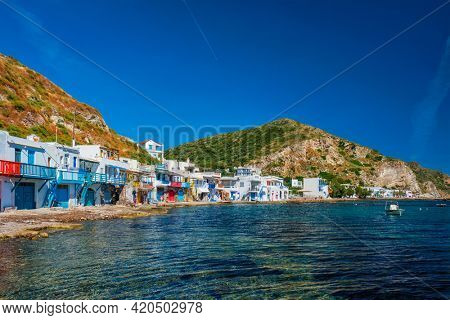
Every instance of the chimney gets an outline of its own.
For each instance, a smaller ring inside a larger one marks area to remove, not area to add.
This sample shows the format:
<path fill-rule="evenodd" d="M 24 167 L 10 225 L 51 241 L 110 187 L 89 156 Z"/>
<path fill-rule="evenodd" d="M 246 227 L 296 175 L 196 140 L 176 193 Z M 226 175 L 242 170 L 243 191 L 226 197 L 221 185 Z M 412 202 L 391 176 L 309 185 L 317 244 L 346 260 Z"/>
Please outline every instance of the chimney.
<path fill-rule="evenodd" d="M 29 135 L 25 138 L 30 141 L 39 142 L 40 140 L 39 136 L 35 135 L 36 134 L 33 134 Z"/>

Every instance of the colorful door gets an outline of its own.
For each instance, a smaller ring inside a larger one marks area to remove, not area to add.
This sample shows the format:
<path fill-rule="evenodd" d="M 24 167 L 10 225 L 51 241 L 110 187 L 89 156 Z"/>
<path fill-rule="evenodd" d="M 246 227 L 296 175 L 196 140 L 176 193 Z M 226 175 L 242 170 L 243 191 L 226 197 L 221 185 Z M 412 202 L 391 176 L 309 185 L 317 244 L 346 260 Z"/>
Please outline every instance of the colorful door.
<path fill-rule="evenodd" d="M 162 200 L 164 197 L 164 189 L 160 188 L 157 189 L 156 200 L 158 201 L 162 201 Z"/>
<path fill-rule="evenodd" d="M 59 185 L 57 186 L 56 195 L 56 206 L 66 208 L 68 208 L 69 202 L 69 186 L 67 185 Z"/>
<path fill-rule="evenodd" d="M 111 204 L 112 202 L 112 198 L 111 191 L 109 189 L 105 189 L 107 190 L 104 190 L 103 195 L 104 199 L 103 200 L 105 204 Z"/>
<path fill-rule="evenodd" d="M 85 206 L 94 206 L 95 204 L 95 192 L 94 190 L 89 188 L 87 191 L 86 195 Z"/>
<path fill-rule="evenodd" d="M 184 200 L 184 194 L 183 190 L 179 190 L 178 193 L 177 201 L 179 202 L 183 202 Z"/>
<path fill-rule="evenodd" d="M 175 200 L 175 191 L 171 190 L 169 190 L 168 193 L 168 201 L 170 202 L 174 202 Z"/>
<path fill-rule="evenodd" d="M 34 183 L 25 183 L 23 182 L 19 184 L 15 190 L 15 205 L 19 210 L 28 209 L 34 209 L 36 208 L 35 201 L 35 187 Z"/>

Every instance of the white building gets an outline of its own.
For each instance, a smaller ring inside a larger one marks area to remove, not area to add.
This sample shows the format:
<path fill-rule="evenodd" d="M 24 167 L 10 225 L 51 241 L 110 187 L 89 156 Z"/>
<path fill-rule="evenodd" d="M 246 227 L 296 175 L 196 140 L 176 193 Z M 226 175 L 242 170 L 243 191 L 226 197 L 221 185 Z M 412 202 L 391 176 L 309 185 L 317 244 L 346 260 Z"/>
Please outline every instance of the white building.
<path fill-rule="evenodd" d="M 220 186 L 221 173 L 215 172 L 194 172 L 189 174 L 189 177 L 195 199 L 199 201 L 213 202 L 218 201 L 222 198 L 220 193 L 222 190 Z"/>
<path fill-rule="evenodd" d="M 67 207 L 76 206 L 78 202 L 77 187 L 84 182 L 84 175 L 79 170 L 79 151 L 73 148 L 55 143 L 41 143 L 36 135 L 30 135 L 25 139 L 11 136 L 5 131 L 0 131 L 0 207 L 2 211 L 6 208 L 29 209 L 54 206 Z"/>
<path fill-rule="evenodd" d="M 291 186 L 294 188 L 302 188 L 303 186 L 303 184 L 301 180 L 297 179 L 292 179 L 291 182 Z"/>
<path fill-rule="evenodd" d="M 91 175 L 89 183 L 83 186 L 83 201 L 85 205 L 112 204 L 117 202 L 120 193 L 127 180 L 126 175 L 132 165 L 136 166 L 137 161 L 125 158 L 124 157 L 122 162 L 119 158 L 119 151 L 104 147 L 100 145 L 79 145 L 75 147 L 80 152 L 80 165 L 82 169 Z"/>
<path fill-rule="evenodd" d="M 238 167 L 234 177 L 222 177 L 221 179 L 220 188 L 227 192 L 231 201 L 272 201 L 287 200 L 289 196 L 289 190 L 284 184 L 282 178 L 271 176 L 261 176 L 261 172 L 259 168 L 247 167 Z"/>
<path fill-rule="evenodd" d="M 289 189 L 285 186 L 282 178 L 273 176 L 262 176 L 262 188 L 260 194 L 260 201 L 274 201 L 287 200 L 289 197 Z"/>
<path fill-rule="evenodd" d="M 149 139 L 142 142 L 140 144 L 151 156 L 157 159 L 162 162 L 163 160 L 164 162 L 164 145 L 156 142 L 153 140 Z"/>
<path fill-rule="evenodd" d="M 318 178 L 304 178 L 303 181 L 303 186 L 302 193 L 303 191 L 303 196 L 307 198 L 328 198 L 329 196 L 329 189 L 327 184 L 325 180 L 322 179 L 317 177 Z"/>

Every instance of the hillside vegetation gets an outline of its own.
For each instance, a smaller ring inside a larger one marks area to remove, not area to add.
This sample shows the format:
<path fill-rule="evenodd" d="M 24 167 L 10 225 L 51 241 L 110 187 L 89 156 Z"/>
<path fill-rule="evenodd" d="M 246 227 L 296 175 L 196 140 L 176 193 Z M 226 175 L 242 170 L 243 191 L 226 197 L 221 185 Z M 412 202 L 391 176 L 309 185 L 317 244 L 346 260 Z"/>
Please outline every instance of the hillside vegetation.
<path fill-rule="evenodd" d="M 217 135 L 181 145 L 167 151 L 165 157 L 184 160 L 189 159 L 201 167 L 207 169 L 215 169 L 230 173 L 238 166 L 249 165 L 260 167 L 265 174 L 272 174 L 290 178 L 297 177 L 309 177 L 320 176 L 332 182 L 369 186 L 380 186 L 405 190 L 411 190 L 425 196 L 434 197 L 450 195 L 449 177 L 443 173 L 423 168 L 416 164 L 408 164 L 402 161 L 384 156 L 377 151 L 338 137 L 321 130 L 290 119 L 280 119 L 258 127 Z"/>
<path fill-rule="evenodd" d="M 6 130 L 13 136 L 25 137 L 30 134 L 37 134 L 43 142 L 56 141 L 56 132 L 59 143 L 71 145 L 75 110 L 75 135 L 77 144 L 99 144 L 120 150 L 122 156 L 134 158 L 144 163 L 153 163 L 154 161 L 145 150 L 138 147 L 129 139 L 119 135 L 108 127 L 99 111 L 89 105 L 77 101 L 53 83 L 40 74 L 28 68 L 13 58 L 0 54 L 0 130 Z"/>

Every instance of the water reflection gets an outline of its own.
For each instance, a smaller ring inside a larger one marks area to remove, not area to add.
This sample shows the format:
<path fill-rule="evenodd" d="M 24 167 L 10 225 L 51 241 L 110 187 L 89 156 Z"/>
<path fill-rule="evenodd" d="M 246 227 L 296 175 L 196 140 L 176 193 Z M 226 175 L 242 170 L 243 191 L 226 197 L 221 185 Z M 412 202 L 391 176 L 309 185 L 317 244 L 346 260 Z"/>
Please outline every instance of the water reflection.
<path fill-rule="evenodd" d="M 431 202 L 406 202 L 401 205 L 407 209 L 401 217 L 385 216 L 382 202 L 364 202 L 356 206 L 352 203 L 281 205 L 244 205 L 182 208 L 176 209 L 169 215 L 126 220 L 88 222 L 83 230 L 58 233 L 47 239 L 36 241 L 20 240 L 0 242 L 0 297 L 22 299 L 212 299 L 345 299 L 442 298 L 450 294 L 450 217 L 448 208 L 436 208 Z M 419 208 L 429 208 L 425 215 Z"/>

